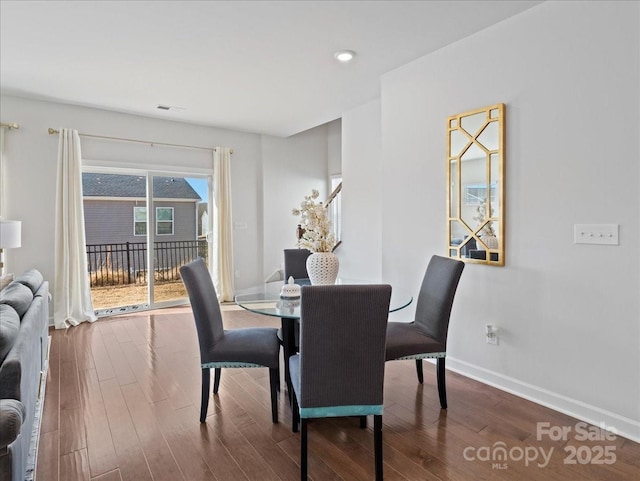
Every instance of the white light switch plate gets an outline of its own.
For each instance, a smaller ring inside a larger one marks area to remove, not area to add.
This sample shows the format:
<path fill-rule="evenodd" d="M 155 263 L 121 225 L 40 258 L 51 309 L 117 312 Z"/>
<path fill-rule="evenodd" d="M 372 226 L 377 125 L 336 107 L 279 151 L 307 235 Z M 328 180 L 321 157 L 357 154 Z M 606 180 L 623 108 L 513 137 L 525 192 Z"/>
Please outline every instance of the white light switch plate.
<path fill-rule="evenodd" d="M 579 244 L 619 245 L 619 224 L 574 224 L 574 243 Z"/>
<path fill-rule="evenodd" d="M 248 228 L 248 226 L 246 222 L 236 222 L 238 221 L 234 222 L 234 229 L 239 230 L 244 230 Z"/>

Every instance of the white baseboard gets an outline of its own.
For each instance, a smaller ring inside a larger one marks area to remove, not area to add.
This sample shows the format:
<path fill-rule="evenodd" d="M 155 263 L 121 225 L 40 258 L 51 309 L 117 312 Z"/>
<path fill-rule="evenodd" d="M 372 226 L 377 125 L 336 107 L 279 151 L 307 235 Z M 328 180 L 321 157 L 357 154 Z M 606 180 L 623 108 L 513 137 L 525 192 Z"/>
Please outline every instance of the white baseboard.
<path fill-rule="evenodd" d="M 562 395 L 545 389 L 460 360 L 453 357 L 447 356 L 446 361 L 446 367 L 452 371 L 496 388 L 502 390 L 596 426 L 604 426 L 615 429 L 618 435 L 636 442 L 640 442 L 640 422 Z"/>

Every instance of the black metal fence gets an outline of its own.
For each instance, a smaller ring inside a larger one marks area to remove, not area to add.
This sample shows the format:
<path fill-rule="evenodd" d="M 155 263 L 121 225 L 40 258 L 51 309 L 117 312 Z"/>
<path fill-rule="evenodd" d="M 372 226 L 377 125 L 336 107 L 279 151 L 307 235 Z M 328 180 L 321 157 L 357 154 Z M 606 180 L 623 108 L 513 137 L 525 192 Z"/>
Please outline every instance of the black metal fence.
<path fill-rule="evenodd" d="M 91 287 L 95 287 L 128 284 L 144 284 L 148 282 L 147 255 L 147 243 L 124 243 L 100 244 L 87 245 L 87 256 Z M 191 241 L 154 242 L 154 282 L 166 282 L 180 280 L 179 267 L 199 257 L 203 257 L 206 261 L 208 254 L 207 240 L 195 240 Z"/>

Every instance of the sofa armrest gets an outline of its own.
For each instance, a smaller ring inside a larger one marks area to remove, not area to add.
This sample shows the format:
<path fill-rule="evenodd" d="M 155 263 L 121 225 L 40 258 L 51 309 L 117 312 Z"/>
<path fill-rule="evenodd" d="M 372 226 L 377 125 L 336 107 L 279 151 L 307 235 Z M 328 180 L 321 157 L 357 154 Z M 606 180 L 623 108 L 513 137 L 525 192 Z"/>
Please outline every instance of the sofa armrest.
<path fill-rule="evenodd" d="M 13 399 L 0 399 L 0 452 L 4 451 L 19 435 L 26 414 L 24 406 L 20 401 Z"/>

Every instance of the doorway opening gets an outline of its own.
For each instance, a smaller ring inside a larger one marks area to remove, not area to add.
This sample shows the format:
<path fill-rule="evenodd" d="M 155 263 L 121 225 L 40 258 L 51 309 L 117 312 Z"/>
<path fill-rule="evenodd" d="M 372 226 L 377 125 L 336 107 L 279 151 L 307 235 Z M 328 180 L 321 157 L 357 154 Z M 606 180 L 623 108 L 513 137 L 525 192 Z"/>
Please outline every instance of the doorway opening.
<path fill-rule="evenodd" d="M 180 276 L 179 267 L 201 256 L 209 266 L 211 219 L 209 214 L 211 178 L 207 176 L 181 175 L 173 173 L 130 171 L 110 171 L 88 170 L 83 173 L 83 199 L 86 241 L 87 267 L 89 272 L 92 300 L 97 317 L 183 304 L 187 302 L 187 294 Z"/>

